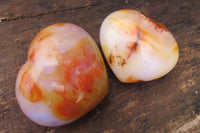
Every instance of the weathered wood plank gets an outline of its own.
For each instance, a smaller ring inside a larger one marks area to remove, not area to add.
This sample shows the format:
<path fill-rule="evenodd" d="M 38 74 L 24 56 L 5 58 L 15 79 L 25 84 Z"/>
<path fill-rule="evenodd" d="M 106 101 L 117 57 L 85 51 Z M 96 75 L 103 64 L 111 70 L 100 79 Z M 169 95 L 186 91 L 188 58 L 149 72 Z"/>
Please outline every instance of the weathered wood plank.
<path fill-rule="evenodd" d="M 51 13 L 58 12 L 64 10 L 71 10 L 79 8 L 89 7 L 95 5 L 97 5 L 98 1 L 99 0 L 86 0 L 78 1 L 78 2 L 75 0 L 52 0 L 27 0 L 1 0 L 0 3 L 0 20 L 7 20 L 21 18 L 35 16 Z"/>
<path fill-rule="evenodd" d="M 0 23 L 0 111 L 0 132 L 30 133 L 35 132 L 41 133 L 45 132 L 54 133 L 64 132 L 79 133 L 117 133 L 115 132 L 124 133 L 146 133 L 187 132 L 198 132 L 200 128 L 199 115 L 200 117 L 200 50 L 200 8 L 199 1 L 182 1 L 182 2 L 170 0 L 158 1 L 147 1 L 143 0 L 137 1 L 105 1 L 98 6 L 56 12 L 51 14 L 45 14 L 33 17 L 28 17 L 23 19 L 13 20 L 6 22 Z M 107 64 L 107 68 L 109 77 L 110 89 L 109 95 L 94 109 L 86 115 L 77 121 L 69 125 L 55 128 L 48 128 L 36 125 L 25 117 L 17 104 L 15 97 L 14 88 L 17 72 L 26 59 L 28 46 L 35 35 L 43 28 L 52 24 L 60 22 L 70 22 L 79 25 L 88 31 L 92 35 L 99 46 L 99 29 L 102 21 L 110 12 L 124 8 L 136 9 L 143 12 L 156 21 L 160 22 L 167 26 L 175 36 L 179 45 L 180 51 L 180 57 L 177 65 L 169 74 L 157 80 L 145 83 L 131 84 L 123 84 L 118 81 Z"/>

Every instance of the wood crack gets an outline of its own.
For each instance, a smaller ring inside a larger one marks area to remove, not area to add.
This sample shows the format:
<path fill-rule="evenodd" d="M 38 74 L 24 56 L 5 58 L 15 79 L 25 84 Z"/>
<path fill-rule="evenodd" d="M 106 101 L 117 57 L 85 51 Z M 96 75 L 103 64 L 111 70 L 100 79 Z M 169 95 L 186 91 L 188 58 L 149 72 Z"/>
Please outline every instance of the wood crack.
<path fill-rule="evenodd" d="M 40 16 L 47 15 L 55 13 L 63 12 L 68 11 L 77 10 L 87 8 L 98 6 L 99 6 L 99 3 L 93 3 L 95 4 L 88 5 L 77 7 L 75 7 L 67 9 L 53 10 L 55 11 L 45 12 L 41 13 L 32 15 L 30 16 L 24 16 L 23 15 L 21 16 L 5 18 L 7 17 L 1 17 L 0 19 L 0 23 L 4 23 L 5 22 L 17 20 L 29 18 L 32 18 Z"/>

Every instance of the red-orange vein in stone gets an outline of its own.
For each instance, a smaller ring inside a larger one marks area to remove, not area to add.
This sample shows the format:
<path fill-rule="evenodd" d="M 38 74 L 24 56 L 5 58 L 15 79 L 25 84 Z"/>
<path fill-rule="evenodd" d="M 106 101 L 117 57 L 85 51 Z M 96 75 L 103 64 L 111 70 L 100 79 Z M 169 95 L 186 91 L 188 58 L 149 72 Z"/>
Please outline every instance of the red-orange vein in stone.
<path fill-rule="evenodd" d="M 130 51 L 127 57 L 128 59 L 130 57 L 131 53 L 134 53 L 132 52 L 136 51 L 138 43 L 140 39 L 141 33 L 141 31 L 138 27 L 137 30 L 138 28 L 137 33 L 137 37 L 135 42 L 134 42 L 130 48 Z"/>

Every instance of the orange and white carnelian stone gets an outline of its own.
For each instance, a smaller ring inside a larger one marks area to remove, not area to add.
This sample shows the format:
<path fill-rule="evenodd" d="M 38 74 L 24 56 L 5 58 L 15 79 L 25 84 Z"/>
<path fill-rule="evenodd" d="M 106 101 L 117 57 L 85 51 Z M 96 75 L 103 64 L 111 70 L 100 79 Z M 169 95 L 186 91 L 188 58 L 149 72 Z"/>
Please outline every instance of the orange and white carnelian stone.
<path fill-rule="evenodd" d="M 112 70 L 117 77 L 121 82 L 132 83 L 142 81 L 148 81 L 153 80 L 159 78 L 163 76 L 173 69 L 177 62 L 179 54 L 178 46 L 176 41 L 172 34 L 168 31 L 166 27 L 160 24 L 153 21 L 149 18 L 143 14 L 137 11 L 133 10 L 120 10 L 113 13 L 106 17 L 101 26 L 100 33 L 100 40 L 103 51 L 106 58 Z"/>
<path fill-rule="evenodd" d="M 48 27 L 43 30 L 35 37 L 30 46 L 28 53 L 28 60 L 19 71 L 16 82 L 16 94 L 17 100 L 23 112 L 32 120 L 40 125 L 49 126 L 57 126 L 69 123 L 81 117 L 97 105 L 108 93 L 108 82 L 106 69 L 100 52 L 95 42 L 87 32 L 78 26 L 68 23 L 60 23 Z"/>

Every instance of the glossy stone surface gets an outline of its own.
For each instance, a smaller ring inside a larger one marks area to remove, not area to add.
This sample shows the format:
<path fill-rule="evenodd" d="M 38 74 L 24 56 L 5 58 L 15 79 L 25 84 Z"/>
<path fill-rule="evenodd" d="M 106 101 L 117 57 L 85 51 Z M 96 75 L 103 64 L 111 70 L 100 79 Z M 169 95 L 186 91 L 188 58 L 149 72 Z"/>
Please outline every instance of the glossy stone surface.
<path fill-rule="evenodd" d="M 23 112 L 33 121 L 41 125 L 48 126 L 58 126 L 69 123 L 81 117 L 95 107 L 108 93 L 108 81 L 106 69 L 102 57 L 96 44 L 87 32 L 78 26 L 68 23 L 58 23 L 50 26 L 41 31 L 33 40 L 29 48 L 27 61 L 19 71 L 16 82 L 16 95 L 18 103 Z"/>
<path fill-rule="evenodd" d="M 179 51 L 177 43 L 170 31 L 168 31 L 166 27 L 161 24 L 155 22 L 143 14 L 137 11 L 133 10 L 120 10 L 113 13 L 106 17 L 101 26 L 100 33 L 100 40 L 102 48 L 109 65 L 114 73 L 121 82 L 131 83 L 143 81 L 148 81 L 156 79 L 161 77 L 165 75 L 173 69 L 177 62 L 179 55 Z"/>

